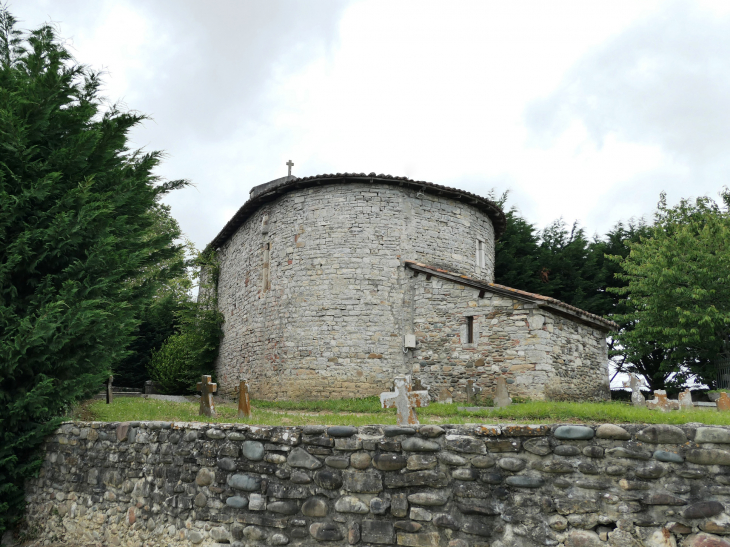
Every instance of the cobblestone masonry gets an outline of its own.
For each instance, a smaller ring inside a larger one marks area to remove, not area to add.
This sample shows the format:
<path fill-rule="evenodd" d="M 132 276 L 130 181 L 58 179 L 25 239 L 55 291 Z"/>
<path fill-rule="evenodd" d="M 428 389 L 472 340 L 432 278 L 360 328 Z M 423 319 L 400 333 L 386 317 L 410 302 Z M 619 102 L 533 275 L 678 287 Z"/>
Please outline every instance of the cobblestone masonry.
<path fill-rule="evenodd" d="M 514 426 L 472 425 L 455 426 L 267 427 L 150 422 L 134 423 L 67 423 L 47 440 L 41 476 L 27 484 L 27 530 L 39 532 L 41 542 L 142 546 L 228 544 L 253 547 L 268 545 L 381 545 L 463 547 L 603 546 L 694 547 L 728 547 L 730 491 L 730 428 L 689 425 Z"/>
<path fill-rule="evenodd" d="M 492 281 L 494 265 L 494 229 L 489 217 L 471 204 L 382 182 L 366 183 L 351 182 L 291 190 L 254 211 L 237 231 L 220 246 L 219 309 L 225 315 L 224 334 L 216 367 L 221 393 L 232 394 L 237 387 L 240 372 L 250 378 L 253 397 L 275 399 L 347 397 L 377 394 L 390 386 L 395 375 L 408 373 L 402 349 L 406 320 L 403 299 L 406 281 L 401 259 L 406 258 L 453 269 L 486 281 Z M 485 267 L 476 267 L 477 238 L 484 242 Z M 264 253 L 269 252 L 270 290 L 264 290 Z"/>
<path fill-rule="evenodd" d="M 407 265 L 420 263 L 486 284 L 493 283 L 495 226 L 501 226 L 503 214 L 489 201 L 441 187 L 409 186 L 402 180 L 316 178 L 312 180 L 287 178 L 254 188 L 250 199 L 214 241 L 221 262 L 218 305 L 226 319 L 216 368 L 220 394 L 236 395 L 240 373 L 250 380 L 252 397 L 264 399 L 315 399 L 375 395 L 391 388 L 393 377 L 409 373 L 431 387 L 433 396 L 444 386 L 452 388 L 455 400 L 464 400 L 466 380 L 473 377 L 489 394 L 498 374 L 506 374 L 514 394 L 539 399 L 600 399 L 609 396 L 605 334 L 610 326 L 597 330 L 574 319 L 566 319 L 512 297 L 477 298 L 474 290 L 446 280 L 416 281 Z M 465 346 L 465 316 L 474 316 L 476 342 Z M 415 333 L 419 344 L 416 352 L 404 352 L 404 335 Z"/>
<path fill-rule="evenodd" d="M 454 400 L 464 400 L 467 381 L 473 379 L 485 397 L 493 396 L 497 376 L 505 376 L 511 396 L 529 397 L 534 400 L 603 400 L 610 399 L 606 331 L 559 316 L 532 303 L 487 293 L 479 299 L 479 290 L 434 277 L 427 281 L 423 275 L 413 280 L 414 304 L 414 329 L 419 347 L 410 354 L 411 373 L 429 387 L 432 397 L 437 398 L 443 387 L 452 390 Z M 473 343 L 467 343 L 467 317 L 473 317 Z"/>

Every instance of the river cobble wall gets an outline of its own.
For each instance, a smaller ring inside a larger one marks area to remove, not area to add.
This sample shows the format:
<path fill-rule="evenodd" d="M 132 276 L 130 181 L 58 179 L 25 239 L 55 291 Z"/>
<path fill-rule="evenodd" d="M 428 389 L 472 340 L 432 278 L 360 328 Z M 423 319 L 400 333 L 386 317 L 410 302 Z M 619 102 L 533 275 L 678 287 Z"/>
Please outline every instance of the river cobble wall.
<path fill-rule="evenodd" d="M 729 547 L 730 526 L 730 428 L 696 425 L 468 425 L 289 427 L 134 422 L 130 423 L 66 423 L 44 444 L 45 458 L 39 477 L 27 483 L 27 530 L 40 532 L 40 544 L 53 542 L 131 546 L 152 545 L 232 545 L 256 547 L 266 545 L 380 545 L 460 547 L 556 546 L 561 547 L 641 546 L 660 547 Z"/>

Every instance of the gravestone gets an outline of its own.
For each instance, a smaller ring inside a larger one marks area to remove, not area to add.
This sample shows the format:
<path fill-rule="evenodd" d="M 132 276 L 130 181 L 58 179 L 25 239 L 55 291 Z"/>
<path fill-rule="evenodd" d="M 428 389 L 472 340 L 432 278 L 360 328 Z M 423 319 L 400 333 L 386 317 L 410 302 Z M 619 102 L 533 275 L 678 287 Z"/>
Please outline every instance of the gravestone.
<path fill-rule="evenodd" d="M 440 403 L 444 403 L 449 404 L 453 403 L 453 399 L 451 391 L 450 392 L 448 388 L 445 387 L 441 389 L 439 393 L 438 400 Z"/>
<path fill-rule="evenodd" d="M 397 412 L 397 425 L 418 425 L 419 422 L 415 413 L 414 408 L 427 406 L 430 400 L 428 391 L 411 391 L 409 388 L 409 379 L 405 376 L 400 376 L 395 378 L 394 383 L 394 392 L 385 392 L 381 393 L 380 398 L 382 408 L 396 408 Z"/>
<path fill-rule="evenodd" d="M 500 408 L 508 406 L 511 404 L 512 400 L 509 395 L 505 378 L 501 376 L 497 378 L 496 383 L 495 395 L 493 400 L 495 406 Z"/>
<path fill-rule="evenodd" d="M 718 412 L 719 411 L 730 411 L 730 397 L 727 392 L 722 391 L 724 392 L 720 392 L 720 396 L 716 402 Z"/>
<path fill-rule="evenodd" d="M 250 417 L 251 413 L 250 399 L 249 394 L 249 390 L 246 379 L 241 374 L 240 379 L 239 389 L 238 412 L 238 418 L 246 418 Z"/>
<path fill-rule="evenodd" d="M 199 415 L 203 415 L 215 418 L 216 414 L 213 397 L 213 393 L 217 391 L 217 383 L 211 383 L 211 375 L 202 375 L 201 382 L 197 382 L 197 390 L 201 392 L 200 406 Z"/>
<path fill-rule="evenodd" d="M 691 391 L 688 389 L 678 394 L 678 401 L 680 410 L 693 410 L 694 406 L 692 399 Z"/>
<path fill-rule="evenodd" d="M 478 395 L 482 390 L 481 388 L 476 385 L 473 379 L 467 380 L 466 393 L 466 397 L 467 403 L 474 403 Z"/>
<path fill-rule="evenodd" d="M 645 398 L 641 392 L 642 383 L 640 379 L 634 374 L 629 374 L 629 386 L 624 381 L 624 387 L 630 387 L 632 391 L 631 402 L 633 406 L 646 406 L 646 402 Z"/>
<path fill-rule="evenodd" d="M 679 402 L 676 400 L 667 400 L 666 390 L 656 390 L 653 392 L 654 396 L 653 400 L 646 401 L 646 407 L 651 410 L 659 410 L 664 412 L 672 410 L 679 410 Z"/>
<path fill-rule="evenodd" d="M 111 374 L 106 381 L 106 404 L 111 404 L 113 401 L 113 377 Z"/>

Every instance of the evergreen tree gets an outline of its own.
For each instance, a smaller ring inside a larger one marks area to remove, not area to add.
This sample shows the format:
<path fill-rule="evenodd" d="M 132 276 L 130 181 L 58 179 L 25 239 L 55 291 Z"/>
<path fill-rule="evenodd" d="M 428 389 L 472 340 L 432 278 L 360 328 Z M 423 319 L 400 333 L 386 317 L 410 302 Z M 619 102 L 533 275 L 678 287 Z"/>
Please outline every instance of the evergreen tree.
<path fill-rule="evenodd" d="M 192 257 L 198 254 L 192 242 L 187 241 L 184 246 L 180 246 L 173 257 L 151 268 L 151 272 L 154 276 L 162 268 L 178 268 L 181 263 L 187 266 L 180 275 L 160 283 L 155 295 L 141 311 L 139 317 L 140 321 L 133 334 L 134 339 L 129 347 L 130 354 L 113 367 L 114 385 L 137 388 L 143 387 L 145 382 L 150 379 L 148 367 L 152 354 L 160 349 L 163 343 L 179 329 L 180 323 L 179 315 L 191 305 L 191 291 L 193 287 L 194 267 L 194 259 L 186 259 L 186 254 Z M 156 210 L 157 218 L 154 233 L 162 233 L 181 234 L 178 224 L 170 214 L 169 207 L 163 205 Z"/>
<path fill-rule="evenodd" d="M 612 298 L 605 294 L 605 276 L 603 256 L 597 241 L 589 242 L 585 236 L 584 230 L 574 223 L 569 231 L 563 219 L 557 220 L 541 231 L 521 217 L 513 207 L 506 215 L 507 221 L 506 230 L 496 245 L 495 272 L 495 281 L 500 284 L 554 298 L 596 314 L 603 315 L 609 312 Z"/>
<path fill-rule="evenodd" d="M 40 460 L 34 449 L 58 426 L 60 416 L 72 403 L 98 390 L 102 381 L 126 354 L 141 312 L 154 297 L 161 283 L 180 274 L 180 264 L 170 262 L 180 250 L 172 243 L 178 233 L 157 229 L 161 196 L 184 185 L 185 181 L 161 182 L 152 174 L 161 154 L 128 150 L 127 133 L 145 117 L 105 105 L 99 94 L 99 74 L 75 63 L 49 25 L 24 35 L 16 29 L 14 17 L 3 7 L 0 11 L 0 250 L 0 430 L 0 533 L 21 513 L 24 481 L 39 468 Z"/>
<path fill-rule="evenodd" d="M 539 233 L 534 226 L 521 217 L 515 208 L 511 208 L 505 215 L 507 221 L 505 231 L 496 243 L 495 250 L 495 281 L 500 284 L 526 291 L 539 293 L 542 288 L 539 275 L 540 265 L 539 246 L 540 242 Z"/>

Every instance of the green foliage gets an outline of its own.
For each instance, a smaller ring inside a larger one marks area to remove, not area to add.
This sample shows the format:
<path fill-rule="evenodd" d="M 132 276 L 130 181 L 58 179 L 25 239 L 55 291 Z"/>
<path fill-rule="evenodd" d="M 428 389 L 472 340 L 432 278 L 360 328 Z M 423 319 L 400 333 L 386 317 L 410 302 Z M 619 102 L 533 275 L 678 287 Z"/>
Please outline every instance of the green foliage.
<path fill-rule="evenodd" d="M 167 339 L 158 351 L 153 351 L 148 366 L 149 373 L 163 393 L 185 393 L 193 391 L 202 374 L 212 374 L 222 332 L 221 327 L 224 318 L 217 310 L 217 283 L 219 267 L 213 251 L 206 251 L 196 261 L 201 269 L 198 302 L 184 302 L 175 316 L 179 324 L 179 330 Z"/>
<path fill-rule="evenodd" d="M 148 365 L 153 353 L 159 351 L 163 343 L 180 328 L 178 316 L 191 301 L 190 291 L 193 287 L 193 261 L 186 259 L 186 253 L 194 257 L 197 253 L 193 244 L 188 240 L 184 246 L 179 246 L 176 254 L 170 259 L 154 266 L 151 271 L 155 273 L 161 268 L 171 268 L 182 271 L 179 275 L 159 284 L 156 294 L 140 312 L 140 322 L 134 333 L 134 339 L 129 348 L 129 355 L 114 366 L 114 385 L 130 387 L 142 387 L 149 378 Z M 156 219 L 155 231 L 181 234 L 177 221 L 170 216 L 169 207 L 160 207 Z"/>
<path fill-rule="evenodd" d="M 541 231 L 521 217 L 515 208 L 507 212 L 507 226 L 505 232 L 496 245 L 495 278 L 497 283 L 534 293 L 552 297 L 598 315 L 603 315 L 611 311 L 613 299 L 605 293 L 608 273 L 605 269 L 602 244 L 599 240 L 591 242 L 585 237 L 584 230 L 574 223 L 569 230 L 563 219 L 557 220 Z"/>
<path fill-rule="evenodd" d="M 642 219 L 637 222 L 630 221 L 626 226 L 620 222 L 609 231 L 604 240 L 597 243 L 600 247 L 598 251 L 602 256 L 602 266 L 604 273 L 606 295 L 611 299 L 611 307 L 602 312 L 619 324 L 619 333 L 625 333 L 634 329 L 634 321 L 625 319 L 625 315 L 629 310 L 626 300 L 616 290 L 627 286 L 628 282 L 618 275 L 623 272 L 621 266 L 613 257 L 627 257 L 630 252 L 630 244 L 639 242 L 643 238 L 649 237 L 652 228 Z M 627 347 L 622 344 L 620 336 L 609 337 L 608 353 L 619 372 L 632 373 L 644 378 L 651 390 L 664 389 L 675 390 L 681 387 L 685 380 L 683 376 L 676 374 L 680 366 L 676 363 L 670 364 L 670 353 L 651 340 L 645 340 L 641 346 Z"/>
<path fill-rule="evenodd" d="M 15 29 L 15 20 L 5 8 L 0 8 L 0 408 L 4 409 L 0 420 L 0 533 L 12 523 L 22 509 L 24 480 L 38 470 L 40 461 L 33 451 L 59 423 L 58 417 L 74 402 L 97 390 L 115 364 L 126 356 L 140 312 L 156 294 L 160 284 L 180 273 L 173 265 L 159 266 L 173 259 L 179 249 L 172 243 L 177 234 L 155 229 L 161 198 L 166 192 L 184 185 L 184 181 L 160 183 L 152 174 L 161 154 L 130 151 L 127 147 L 127 133 L 144 118 L 103 103 L 99 95 L 99 74 L 74 62 L 49 25 L 24 35 Z"/>
<path fill-rule="evenodd" d="M 616 276 L 627 284 L 611 290 L 624 298 L 627 312 L 617 315 L 617 319 L 632 326 L 620 332 L 619 341 L 630 355 L 644 356 L 648 349 L 658 352 L 659 370 L 664 373 L 675 371 L 682 367 L 712 387 L 716 383 L 714 361 L 717 356 L 728 352 L 730 340 L 730 216 L 726 208 L 730 203 L 730 192 L 721 193 L 724 207 L 705 197 L 693 201 L 683 200 L 675 207 L 668 207 L 663 194 L 655 216 L 655 222 L 647 236 L 628 243 L 630 250 L 629 256 L 613 256 L 613 260 L 624 269 Z"/>

